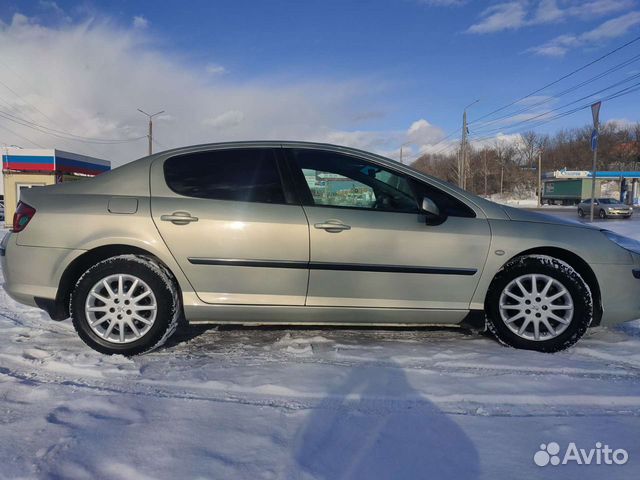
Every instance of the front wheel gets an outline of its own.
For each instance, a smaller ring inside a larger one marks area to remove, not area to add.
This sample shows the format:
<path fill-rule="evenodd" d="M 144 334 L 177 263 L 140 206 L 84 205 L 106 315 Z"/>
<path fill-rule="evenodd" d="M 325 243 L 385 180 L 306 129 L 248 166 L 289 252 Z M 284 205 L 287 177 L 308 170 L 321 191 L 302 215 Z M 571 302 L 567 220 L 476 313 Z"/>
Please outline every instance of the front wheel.
<path fill-rule="evenodd" d="M 606 214 L 605 210 L 601 209 L 599 212 L 599 218 L 601 219 L 605 219 L 607 218 L 607 214 Z"/>
<path fill-rule="evenodd" d="M 149 257 L 134 255 L 121 255 L 101 261 L 86 271 L 77 282 L 71 296 L 70 307 L 74 327 L 82 340 L 92 348 L 102 353 L 109 354 L 135 355 L 152 350 L 163 344 L 176 329 L 181 309 L 177 287 L 166 268 Z"/>
<path fill-rule="evenodd" d="M 492 282 L 487 298 L 486 307 L 489 319 L 488 325 L 490 330 L 499 341 L 513 347 L 544 352 L 553 352 L 565 349 L 577 342 L 587 330 L 593 318 L 593 301 L 590 289 L 579 274 L 569 265 L 556 258 L 540 255 L 529 255 L 516 258 L 508 263 Z"/>

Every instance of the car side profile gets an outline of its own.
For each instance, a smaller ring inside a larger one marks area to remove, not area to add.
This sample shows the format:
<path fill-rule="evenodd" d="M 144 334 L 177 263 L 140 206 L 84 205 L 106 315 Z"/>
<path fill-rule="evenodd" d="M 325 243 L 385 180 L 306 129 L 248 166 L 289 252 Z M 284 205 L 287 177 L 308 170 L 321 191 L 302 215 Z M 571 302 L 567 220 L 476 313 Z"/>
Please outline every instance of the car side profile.
<path fill-rule="evenodd" d="M 602 219 L 611 218 L 630 218 L 633 213 L 633 208 L 629 205 L 624 204 L 617 200 L 612 198 L 596 198 L 594 204 L 594 215 Z M 591 204 L 591 199 L 586 199 L 578 204 L 578 216 L 583 217 L 590 214 Z"/>
<path fill-rule="evenodd" d="M 614 233 L 534 213 L 498 205 L 384 157 L 340 146 L 299 142 L 246 142 L 203 145 L 162 152 L 130 163 L 92 179 L 24 191 L 14 218 L 13 229 L 3 238 L 0 250 L 7 293 L 17 301 L 45 309 L 54 320 L 71 319 L 82 341 L 102 353 L 132 355 L 155 349 L 173 333 L 181 315 L 190 323 L 333 325 L 457 325 L 479 330 L 489 329 L 502 343 L 520 348 L 551 352 L 573 345 L 590 326 L 615 324 L 639 317 L 640 243 Z"/>

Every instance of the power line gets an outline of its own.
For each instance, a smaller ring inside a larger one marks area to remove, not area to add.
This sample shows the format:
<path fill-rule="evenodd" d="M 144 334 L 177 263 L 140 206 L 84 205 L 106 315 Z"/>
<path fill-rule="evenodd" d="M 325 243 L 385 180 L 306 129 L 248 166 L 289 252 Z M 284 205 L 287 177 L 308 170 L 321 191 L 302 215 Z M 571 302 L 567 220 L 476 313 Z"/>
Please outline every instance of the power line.
<path fill-rule="evenodd" d="M 590 108 L 592 102 L 589 102 L 564 112 L 561 112 L 547 119 L 540 121 L 532 126 L 526 128 L 535 128 L 540 126 L 589 108 Z M 640 91 L 640 81 L 634 84 L 612 93 L 602 98 L 601 101 L 609 101 Z M 484 137 L 473 139 L 476 141 L 482 141 L 493 138 L 493 135 L 489 135 Z M 520 133 L 515 131 L 507 133 Z"/>
<path fill-rule="evenodd" d="M 476 133 L 488 134 L 493 133 L 497 133 L 505 129 L 510 129 L 514 127 L 528 123 L 534 120 L 577 103 L 595 96 L 606 91 L 638 78 L 640 78 L 640 72 L 627 78 L 610 85 L 590 94 L 568 103 L 550 110 L 546 111 L 534 116 L 503 128 L 501 127 L 491 129 L 484 131 L 481 129 L 477 130 Z"/>
<path fill-rule="evenodd" d="M 594 82 L 635 62 L 640 60 L 640 54 L 633 57 L 602 72 L 584 81 L 567 88 L 564 90 L 556 94 L 538 102 L 527 106 L 514 112 L 500 116 L 487 122 L 481 122 L 480 125 L 484 127 L 515 116 L 532 110 L 539 106 L 543 105 L 575 91 L 576 90 L 584 86 Z M 476 123 L 477 121 L 471 122 L 472 123 Z"/>
<path fill-rule="evenodd" d="M 10 91 L 18 98 L 23 102 L 31 107 L 38 112 L 44 117 L 48 119 L 49 121 L 53 121 L 49 117 L 36 106 L 29 102 L 25 99 L 17 92 L 4 82 L 0 81 L 0 84 Z"/>
<path fill-rule="evenodd" d="M 34 122 L 29 121 L 23 118 L 13 115 L 6 111 L 0 110 L 0 117 L 4 118 L 8 120 L 23 126 L 40 132 L 49 135 L 54 136 L 58 138 L 85 143 L 100 144 L 116 144 L 127 143 L 139 140 L 145 138 L 145 136 L 141 136 L 129 139 L 105 139 L 81 136 L 68 132 L 51 128 Z"/>
<path fill-rule="evenodd" d="M 0 57 L 0 65 L 4 66 L 3 72 L 10 72 L 14 74 L 22 83 L 30 86 L 33 90 L 37 90 L 30 78 L 26 78 L 22 75 L 15 69 L 13 65 L 7 63 Z M 75 119 L 70 116 L 64 109 L 63 104 L 62 106 L 59 102 L 55 102 L 53 99 L 49 99 L 56 103 L 56 111 L 62 114 L 69 120 L 73 122 Z M 35 109 L 39 111 L 43 116 L 53 122 L 53 120 L 48 116 L 31 104 Z M 14 92 L 21 99 L 26 102 L 21 96 Z"/>
<path fill-rule="evenodd" d="M 30 106 L 48 120 L 49 124 L 55 127 L 56 123 L 52 118 L 41 110 L 35 105 L 27 100 L 12 88 L 4 83 L 1 83 L 19 99 Z M 9 65 L 0 58 L 0 65 L 4 66 L 3 72 L 8 72 L 12 73 L 24 84 L 29 85 L 34 91 L 38 90 L 31 81 L 23 76 L 11 65 Z M 63 107 L 57 102 L 56 112 L 60 115 L 61 114 L 69 120 L 72 124 L 76 122 L 76 120 L 66 113 Z M 5 100 L 4 103 L 8 105 L 13 111 L 17 112 L 18 116 L 22 115 L 27 117 L 31 121 L 35 123 L 34 119 L 31 115 L 27 115 L 26 112 L 21 112 L 16 108 Z M 95 154 L 99 155 L 97 150 L 92 146 L 87 147 Z M 73 140 L 67 139 L 65 141 L 67 144 Z"/>
<path fill-rule="evenodd" d="M 152 138 L 152 142 L 164 150 L 168 150 L 168 147 L 167 147 L 159 142 L 154 138 Z"/>
<path fill-rule="evenodd" d="M 31 139 L 22 135 L 7 127 L 0 124 L 0 128 L 9 132 L 27 141 L 36 146 L 41 148 L 45 148 L 45 147 Z"/>
<path fill-rule="evenodd" d="M 604 59 L 640 40 L 640 35 L 626 43 L 612 50 L 592 61 L 572 71 L 549 83 L 540 88 L 537 89 L 524 96 L 486 114 L 469 123 L 472 124 L 506 109 L 546 89 L 547 88 L 557 84 L 566 79 Z"/>

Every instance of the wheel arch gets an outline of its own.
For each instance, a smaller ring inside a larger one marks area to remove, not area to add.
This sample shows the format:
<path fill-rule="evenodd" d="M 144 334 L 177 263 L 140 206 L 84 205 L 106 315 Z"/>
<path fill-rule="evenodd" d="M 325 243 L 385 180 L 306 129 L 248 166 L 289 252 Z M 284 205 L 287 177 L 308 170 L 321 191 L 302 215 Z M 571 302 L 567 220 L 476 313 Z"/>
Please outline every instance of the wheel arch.
<path fill-rule="evenodd" d="M 69 306 L 70 296 L 73 288 L 80 276 L 92 266 L 101 261 L 114 256 L 129 254 L 140 255 L 149 257 L 163 266 L 168 272 L 175 284 L 181 298 L 182 294 L 181 285 L 172 269 L 163 260 L 153 253 L 149 251 L 139 247 L 127 244 L 109 244 L 95 247 L 85 252 L 70 262 L 61 275 L 53 308 L 47 310 L 53 320 L 61 320 L 70 317 Z"/>
<path fill-rule="evenodd" d="M 529 255 L 544 255 L 556 258 L 566 263 L 576 270 L 576 271 L 584 280 L 590 288 L 593 298 L 594 303 L 593 320 L 590 326 L 599 326 L 602 315 L 602 309 L 601 294 L 598 280 L 595 274 L 587 262 L 579 256 L 568 250 L 557 247 L 536 247 L 521 252 L 508 259 L 503 266 L 505 266 L 517 258 Z M 485 302 L 489 296 L 490 286 L 485 297 Z"/>

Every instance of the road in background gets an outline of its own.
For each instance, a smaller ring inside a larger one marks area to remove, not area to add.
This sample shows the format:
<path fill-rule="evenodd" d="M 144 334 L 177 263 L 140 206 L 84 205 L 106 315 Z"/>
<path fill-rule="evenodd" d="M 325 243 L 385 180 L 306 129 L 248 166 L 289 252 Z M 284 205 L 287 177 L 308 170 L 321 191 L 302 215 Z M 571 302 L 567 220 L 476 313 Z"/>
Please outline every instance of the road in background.
<path fill-rule="evenodd" d="M 541 207 L 539 208 L 526 208 L 526 210 L 530 211 L 579 221 L 582 223 L 589 224 L 588 211 L 583 218 L 580 218 L 577 213 L 577 207 Z M 640 224 L 640 208 L 634 209 L 634 214 L 628 219 L 621 219 L 611 218 L 603 220 L 598 218 L 594 219 L 594 224 L 602 224 L 601 226 L 613 223 L 627 223 Z"/>

